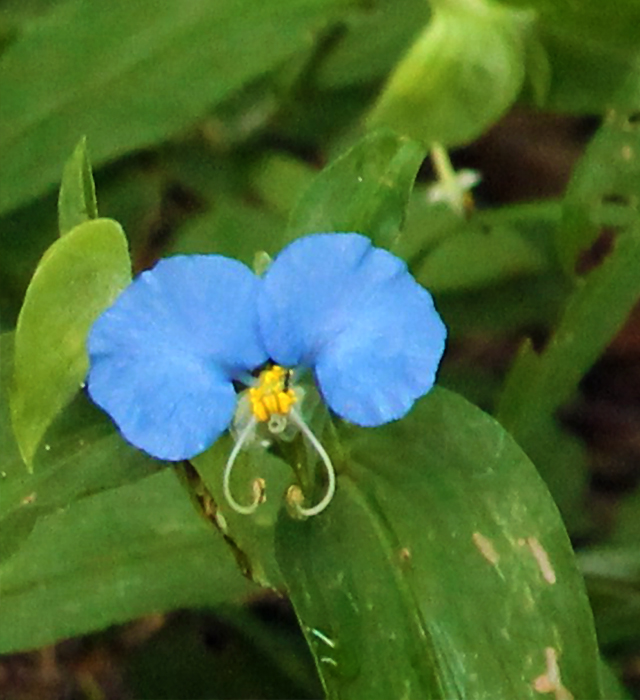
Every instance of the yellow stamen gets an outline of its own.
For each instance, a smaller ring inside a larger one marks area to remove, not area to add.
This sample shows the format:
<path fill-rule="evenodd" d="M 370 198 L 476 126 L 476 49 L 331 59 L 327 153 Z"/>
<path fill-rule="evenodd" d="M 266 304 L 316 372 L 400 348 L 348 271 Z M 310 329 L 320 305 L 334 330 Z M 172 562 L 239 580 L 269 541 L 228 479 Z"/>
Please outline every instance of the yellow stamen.
<path fill-rule="evenodd" d="M 292 372 L 275 364 L 274 366 L 264 370 L 259 374 L 257 386 L 249 388 L 249 399 L 252 413 L 258 422 L 267 422 L 273 414 L 287 415 L 297 400 L 294 390 L 289 387 L 289 383 Z"/>

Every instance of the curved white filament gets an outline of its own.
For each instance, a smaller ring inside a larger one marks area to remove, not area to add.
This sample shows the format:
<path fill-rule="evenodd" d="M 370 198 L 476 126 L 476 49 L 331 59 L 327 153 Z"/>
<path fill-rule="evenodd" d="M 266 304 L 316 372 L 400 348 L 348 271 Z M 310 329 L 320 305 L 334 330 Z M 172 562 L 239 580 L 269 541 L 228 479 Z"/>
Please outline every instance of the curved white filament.
<path fill-rule="evenodd" d="M 307 517 L 315 516 L 323 511 L 330 503 L 335 493 L 336 483 L 335 471 L 330 458 L 322 445 L 295 409 L 292 409 L 289 414 L 291 419 L 309 441 L 324 463 L 327 473 L 328 481 L 327 490 L 324 496 L 320 502 L 311 508 L 305 508 L 297 504 L 296 505 L 297 510 L 302 516 Z"/>
<path fill-rule="evenodd" d="M 238 503 L 231 493 L 230 486 L 230 478 L 234 463 L 240 451 L 255 429 L 257 421 L 255 417 L 251 417 L 247 424 L 240 433 L 226 463 L 223 475 L 223 491 L 225 498 L 232 509 L 241 514 L 246 515 L 250 515 L 255 511 L 262 500 L 262 494 L 256 491 L 252 504 L 245 506 Z"/>

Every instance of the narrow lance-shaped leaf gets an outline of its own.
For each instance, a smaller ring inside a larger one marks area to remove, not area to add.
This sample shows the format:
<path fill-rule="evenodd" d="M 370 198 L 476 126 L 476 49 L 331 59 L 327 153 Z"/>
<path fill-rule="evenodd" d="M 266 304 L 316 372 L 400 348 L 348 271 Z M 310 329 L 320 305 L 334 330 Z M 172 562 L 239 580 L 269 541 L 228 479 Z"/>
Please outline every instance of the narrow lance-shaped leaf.
<path fill-rule="evenodd" d="M 3 156 L 0 168 L 0 213 L 13 209 L 48 190 L 59 178 L 59 165 L 82 132 L 89 139 L 94 167 L 146 146 L 162 142 L 180 132 L 249 81 L 272 70 L 297 53 L 309 47 L 315 33 L 336 17 L 352 0 L 282 0 L 276 3 L 251 0 L 184 0 L 179 3 L 159 3 L 154 0 L 112 0 L 108 3 L 56 2 L 49 12 L 38 18 L 2 53 L 0 75 L 0 150 Z"/>
<path fill-rule="evenodd" d="M 447 237 L 432 251 L 426 257 L 421 265 L 417 266 L 416 278 L 434 293 L 486 287 L 490 285 L 510 279 L 541 272 L 545 269 L 546 262 L 542 253 L 513 227 L 497 225 L 490 228 L 475 222 L 468 222 L 461 232 Z"/>
<path fill-rule="evenodd" d="M 556 244 L 561 261 L 569 274 L 574 275 L 580 254 L 592 245 L 604 226 L 633 222 L 637 216 L 637 202 L 640 191 L 640 128 L 636 117 L 640 106 L 640 71 L 633 70 L 629 75 L 622 89 L 613 101 L 605 121 L 590 144 L 575 170 L 563 201 L 563 221 L 557 231 Z"/>
<path fill-rule="evenodd" d="M 72 155 L 65 165 L 58 201 L 58 215 L 60 236 L 66 234 L 76 226 L 88 220 L 98 218 L 98 212 L 94 181 L 87 151 L 86 137 L 83 137 L 76 147 Z"/>
<path fill-rule="evenodd" d="M 16 327 L 14 377 L 11 405 L 13 427 L 22 456 L 30 468 L 37 447 L 46 429 L 54 418 L 80 388 L 88 368 L 85 340 L 92 322 L 131 280 L 131 270 L 127 242 L 121 227 L 114 220 L 96 219 L 79 225 L 52 245 L 40 261 L 26 294 Z"/>
<path fill-rule="evenodd" d="M 38 520 L 29 538 L 19 551 L 0 565 L 0 654 L 49 645 L 70 636 L 94 631 L 144 615 L 184 607 L 207 606 L 234 601 L 252 590 L 250 584 L 241 574 L 222 536 L 213 528 L 198 518 L 172 472 L 165 470 L 148 478 L 79 500 Z"/>
<path fill-rule="evenodd" d="M 532 464 L 500 425 L 460 397 L 437 388 L 415 406 L 409 417 L 375 430 L 351 429 L 343 432 L 350 460 L 343 464 L 336 497 L 325 513 L 300 523 L 282 513 L 277 532 L 277 558 L 329 698 L 385 700 L 389 698 L 504 699 L 540 700 L 548 692 L 564 698 L 600 698 L 597 645 L 588 600 L 562 520 L 545 486 Z"/>
<path fill-rule="evenodd" d="M 625 231 L 618 236 L 613 250 L 602 264 L 578 284 L 555 331 L 542 353 L 538 354 L 529 343 L 523 347 L 509 373 L 498 407 L 497 416 L 532 459 L 540 471 L 549 481 L 565 479 L 566 473 L 558 474 L 557 466 L 561 469 L 569 468 L 570 464 L 557 464 L 556 412 L 575 392 L 581 379 L 602 353 L 620 329 L 640 296 L 640 224 L 636 224 L 633 229 Z"/>

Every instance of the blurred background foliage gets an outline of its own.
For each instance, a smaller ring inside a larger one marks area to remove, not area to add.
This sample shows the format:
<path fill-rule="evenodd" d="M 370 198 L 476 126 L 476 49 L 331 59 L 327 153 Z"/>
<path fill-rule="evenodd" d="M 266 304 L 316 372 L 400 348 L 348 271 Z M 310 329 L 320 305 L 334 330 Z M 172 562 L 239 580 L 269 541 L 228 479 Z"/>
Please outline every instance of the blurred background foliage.
<path fill-rule="evenodd" d="M 217 252 L 252 263 L 259 249 L 272 255 L 295 236 L 318 230 L 361 230 L 406 259 L 418 280 L 431 290 L 451 333 L 439 383 L 497 417 L 537 467 L 560 510 L 586 580 L 601 652 L 609 665 L 600 672 L 601 697 L 625 697 L 610 669 L 640 696 L 640 428 L 640 214 L 640 3 L 554 0 L 187 0 L 159 3 L 148 0 L 0 0 L 0 317 L 3 396 L 11 383 L 13 332 L 33 271 L 60 232 L 83 222 L 56 200 L 64 166 L 83 136 L 93 169 L 100 216 L 117 220 L 127 234 L 135 273 L 167 254 Z M 406 459 L 460 464 L 460 484 L 416 483 L 396 465 L 412 494 L 349 433 L 341 437 L 357 456 L 353 474 L 370 469 L 369 494 L 343 485 L 328 530 L 287 532 L 274 498 L 258 523 L 230 524 L 234 537 L 211 536 L 211 518 L 197 518 L 170 471 L 121 442 L 105 417 L 79 395 L 62 411 L 71 391 L 33 437 L 34 473 L 28 475 L 13 436 L 6 399 L 0 408 L 0 653 L 0 698 L 136 698 L 319 697 L 333 681 L 320 680 L 312 659 L 322 657 L 310 623 L 305 630 L 310 652 L 282 588 L 304 600 L 294 585 L 320 566 L 311 554 L 347 528 L 367 539 L 373 498 L 400 512 L 410 502 L 415 512 L 434 489 L 429 513 L 453 532 L 476 527 L 465 484 L 476 482 L 463 431 L 493 443 L 498 429 L 443 392 L 436 395 L 405 428 L 389 428 L 388 439 L 413 444 Z M 541 487 L 515 451 L 501 466 L 495 489 L 525 501 Z M 436 677 L 419 680 L 438 697 L 474 697 L 473 686 L 461 688 L 457 672 L 438 659 Z M 584 664 L 567 672 L 584 680 L 593 672 L 587 620 L 570 612 L 581 592 L 570 589 L 557 601 L 585 641 Z M 481 173 L 472 202 L 439 156 L 448 148 L 455 167 Z M 215 453 L 195 464 L 200 478 L 215 490 Z M 440 601 L 444 593 L 424 575 L 411 589 Z M 464 560 L 440 571 L 445 583 L 467 574 Z M 274 458 L 269 478 L 282 491 L 289 482 Z M 374 579 L 354 582 L 353 594 L 369 601 Z M 495 595 L 459 584 L 460 599 Z M 345 697 L 370 697 L 347 677 Z M 359 555 L 342 542 L 333 554 L 340 561 Z M 26 379 L 46 396 L 46 381 L 28 370 Z M 441 441 L 420 426 L 439 422 L 442 404 Z M 295 602 L 301 620 L 318 613 Z M 321 561 L 326 575 L 338 564 L 329 556 Z M 541 523 L 555 522 L 541 504 Z M 411 539 L 410 521 L 396 524 Z M 427 532 L 429 512 L 416 522 Z M 276 551 L 264 543 L 276 531 Z M 365 629 L 353 645 L 374 637 Z M 508 491 L 510 468 L 519 480 Z M 282 544 L 295 540 L 297 557 Z M 510 698 L 508 684 L 493 691 Z M 382 436 L 376 454 L 390 449 Z M 371 545 L 368 556 L 388 556 Z M 416 654 L 439 652 L 420 645 Z"/>

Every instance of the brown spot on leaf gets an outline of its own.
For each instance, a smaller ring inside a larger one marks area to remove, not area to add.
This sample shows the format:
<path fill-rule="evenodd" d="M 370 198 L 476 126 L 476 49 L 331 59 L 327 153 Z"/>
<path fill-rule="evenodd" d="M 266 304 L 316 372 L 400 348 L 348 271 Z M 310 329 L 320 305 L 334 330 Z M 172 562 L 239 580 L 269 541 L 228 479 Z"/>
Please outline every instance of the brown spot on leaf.
<path fill-rule="evenodd" d="M 528 537 L 526 543 L 537 562 L 543 576 L 546 581 L 550 584 L 556 584 L 556 574 L 551 564 L 547 553 L 536 537 Z"/>
<path fill-rule="evenodd" d="M 499 560 L 499 556 L 490 540 L 478 532 L 473 532 L 472 538 L 475 545 L 485 559 L 493 565 L 497 564 Z"/>
<path fill-rule="evenodd" d="M 546 665 L 546 671 L 542 674 L 534 679 L 533 683 L 533 687 L 536 692 L 544 694 L 554 693 L 554 700 L 574 700 L 574 696 L 562 683 L 556 650 L 550 646 L 545 649 Z"/>

